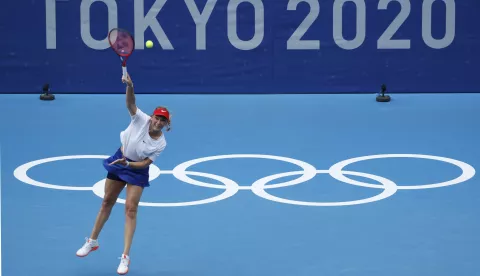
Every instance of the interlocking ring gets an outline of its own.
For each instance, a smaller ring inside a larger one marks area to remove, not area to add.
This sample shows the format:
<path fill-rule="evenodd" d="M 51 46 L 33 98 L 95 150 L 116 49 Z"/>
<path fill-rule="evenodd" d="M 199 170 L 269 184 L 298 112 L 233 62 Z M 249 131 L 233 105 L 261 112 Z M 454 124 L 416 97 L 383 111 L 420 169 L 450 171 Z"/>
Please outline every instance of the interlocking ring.
<path fill-rule="evenodd" d="M 346 171 L 342 171 L 343 174 L 360 176 L 372 179 L 382 183 L 382 186 L 385 190 L 380 194 L 370 198 L 352 201 L 338 202 L 311 202 L 299 201 L 281 198 L 268 194 L 265 190 L 266 183 L 279 178 L 294 175 L 302 174 L 301 170 L 295 172 L 291 172 L 281 173 L 265 177 L 260 179 L 256 181 L 252 184 L 252 190 L 256 195 L 269 200 L 284 203 L 296 205 L 311 206 L 341 206 L 354 205 L 368 203 L 376 201 L 387 198 L 394 194 L 397 190 L 397 185 L 392 181 L 382 177 L 365 173 Z M 319 173 L 330 173 L 330 170 L 315 170 L 316 174 Z"/>
<path fill-rule="evenodd" d="M 438 188 L 465 182 L 472 178 L 475 174 L 475 169 L 470 165 L 464 162 L 449 158 L 429 155 L 413 154 L 382 154 L 358 157 L 341 161 L 333 165 L 327 170 L 318 170 L 312 165 L 296 159 L 272 155 L 254 154 L 232 154 L 204 157 L 187 161 L 178 165 L 172 170 L 160 170 L 154 163 L 149 168 L 151 182 L 163 174 L 171 174 L 176 178 L 188 184 L 209 188 L 224 190 L 221 194 L 210 198 L 186 202 L 165 203 L 149 202 L 140 202 L 139 206 L 164 207 L 174 207 L 200 205 L 224 200 L 234 195 L 240 190 L 250 190 L 259 197 L 280 203 L 305 206 L 346 206 L 370 203 L 388 198 L 394 194 L 400 189 L 408 190 Z M 342 170 L 348 165 L 365 160 L 377 159 L 379 158 L 418 158 L 442 161 L 455 165 L 462 170 L 462 174 L 454 179 L 439 183 L 420 185 L 401 186 L 390 180 L 380 176 L 361 172 L 348 171 Z M 384 189 L 381 193 L 369 198 L 350 201 L 336 202 L 309 202 L 287 199 L 274 196 L 265 190 L 285 187 L 304 183 L 315 177 L 319 173 L 328 173 L 335 179 L 348 184 L 369 188 Z M 203 172 L 187 171 L 193 165 L 213 160 L 228 159 L 234 158 L 249 158 L 279 160 L 299 166 L 303 170 L 297 171 L 285 172 L 267 176 L 257 180 L 249 186 L 242 186 L 230 179 L 217 175 Z M 94 194 L 102 198 L 104 194 L 105 179 L 100 180 L 91 187 L 78 187 L 49 184 L 31 179 L 27 174 L 28 170 L 38 165 L 50 162 L 72 159 L 98 158 L 103 159 L 110 157 L 106 155 L 73 155 L 47 158 L 26 163 L 16 168 L 13 175 L 24 183 L 45 188 L 64 190 L 92 190 Z M 353 175 L 371 179 L 381 184 L 365 183 L 348 178 L 344 175 Z M 300 175 L 297 179 L 275 184 L 268 184 L 272 181 L 286 176 Z M 203 182 L 191 178 L 188 176 L 200 176 L 221 182 L 224 185 Z M 116 202 L 125 203 L 124 199 L 119 198 Z"/>
<path fill-rule="evenodd" d="M 342 170 L 348 165 L 361 161 L 383 158 L 413 158 L 428 159 L 446 162 L 457 166 L 462 170 L 462 174 L 456 178 L 451 180 L 439 183 L 419 185 L 401 186 L 396 187 L 399 189 L 424 189 L 444 187 L 461 183 L 467 181 L 475 175 L 475 169 L 469 164 L 454 159 L 430 155 L 414 154 L 380 154 L 378 155 L 373 155 L 353 158 L 339 162 L 330 167 L 331 176 L 340 181 L 351 184 L 369 188 L 382 188 L 382 186 L 356 181 L 346 177 L 342 174 Z"/>

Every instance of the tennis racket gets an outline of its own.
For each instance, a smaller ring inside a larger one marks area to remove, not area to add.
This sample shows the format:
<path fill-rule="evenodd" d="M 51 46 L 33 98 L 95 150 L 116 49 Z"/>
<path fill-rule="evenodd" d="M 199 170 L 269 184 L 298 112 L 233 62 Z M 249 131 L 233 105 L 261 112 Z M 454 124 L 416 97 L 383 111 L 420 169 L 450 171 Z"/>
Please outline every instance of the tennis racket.
<path fill-rule="evenodd" d="M 135 47 L 135 42 L 133 37 L 130 32 L 124 29 L 119 28 L 115 28 L 109 31 L 108 37 L 109 43 L 114 52 L 120 57 L 121 62 L 122 66 L 123 74 L 126 78 L 127 72 L 127 60 L 133 52 Z"/>

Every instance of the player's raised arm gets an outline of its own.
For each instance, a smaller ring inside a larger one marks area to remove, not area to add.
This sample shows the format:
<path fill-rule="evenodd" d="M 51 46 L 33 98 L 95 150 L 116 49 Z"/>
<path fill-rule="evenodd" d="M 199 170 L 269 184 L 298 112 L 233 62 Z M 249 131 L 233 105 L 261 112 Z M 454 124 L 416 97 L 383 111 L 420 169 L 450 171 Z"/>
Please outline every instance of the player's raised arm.
<path fill-rule="evenodd" d="M 134 92 L 133 83 L 131 79 L 129 74 L 127 72 L 126 76 L 122 76 L 122 82 L 127 84 L 126 85 L 126 105 L 129 112 L 132 116 L 136 114 L 137 109 Z"/>

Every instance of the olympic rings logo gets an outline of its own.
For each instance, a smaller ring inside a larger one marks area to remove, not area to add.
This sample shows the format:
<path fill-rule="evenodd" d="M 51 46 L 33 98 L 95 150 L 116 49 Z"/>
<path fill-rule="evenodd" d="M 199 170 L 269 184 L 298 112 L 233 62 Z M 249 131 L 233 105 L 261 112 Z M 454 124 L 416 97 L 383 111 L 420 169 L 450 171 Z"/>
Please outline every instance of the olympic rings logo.
<path fill-rule="evenodd" d="M 200 205 L 223 200 L 231 197 L 241 190 L 249 190 L 261 198 L 281 203 L 305 206 L 346 206 L 370 203 L 388 198 L 393 195 L 399 190 L 412 190 L 436 188 L 462 183 L 472 178 L 475 174 L 475 169 L 470 165 L 464 162 L 444 157 L 416 154 L 379 154 L 353 158 L 336 163 L 327 170 L 319 170 L 310 164 L 296 159 L 272 155 L 252 154 L 232 154 L 204 157 L 187 161 L 178 165 L 172 170 L 160 170 L 156 165 L 152 164 L 149 170 L 151 182 L 162 174 L 171 174 L 177 179 L 189 184 L 209 188 L 222 190 L 222 194 L 209 198 L 195 201 L 170 203 L 140 202 L 139 206 L 164 207 L 174 207 Z M 380 158 L 416 158 L 442 161 L 459 167 L 463 173 L 456 178 L 438 183 L 419 185 L 401 186 L 390 180 L 380 176 L 367 173 L 343 170 L 346 166 L 360 161 L 371 160 Z M 382 191 L 373 197 L 350 201 L 336 202 L 307 202 L 282 198 L 271 195 L 267 190 L 285 187 L 305 183 L 313 178 L 318 174 L 328 174 L 335 179 L 345 183 L 366 188 L 381 189 Z M 279 173 L 267 176 L 257 180 L 249 186 L 241 186 L 233 180 L 217 175 L 203 172 L 189 171 L 190 166 L 209 161 L 234 158 L 248 158 L 277 160 L 297 165 L 302 170 Z M 34 180 L 27 176 L 28 170 L 41 164 L 56 161 L 74 159 L 90 159 L 94 158 L 104 159 L 110 157 L 105 155 L 73 155 L 48 158 L 30 162 L 15 168 L 14 175 L 17 179 L 28 184 L 46 188 L 64 190 L 92 190 L 94 194 L 102 198 L 104 197 L 104 189 L 105 179 L 100 180 L 91 187 L 83 187 L 63 186 L 45 183 Z M 358 176 L 376 181 L 381 184 L 366 183 L 350 179 L 345 175 Z M 223 184 L 212 184 L 193 179 L 189 176 L 200 176 L 221 182 Z M 268 184 L 273 181 L 285 177 L 299 175 L 296 179 L 276 184 Z M 116 201 L 124 204 L 125 200 L 120 198 Z"/>

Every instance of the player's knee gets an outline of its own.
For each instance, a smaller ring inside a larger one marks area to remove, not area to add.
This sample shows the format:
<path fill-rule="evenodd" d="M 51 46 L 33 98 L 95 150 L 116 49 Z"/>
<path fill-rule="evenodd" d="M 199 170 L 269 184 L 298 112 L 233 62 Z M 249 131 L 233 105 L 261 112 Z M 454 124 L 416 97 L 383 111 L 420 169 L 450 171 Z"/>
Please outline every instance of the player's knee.
<path fill-rule="evenodd" d="M 135 203 L 127 201 L 125 205 L 125 215 L 130 218 L 135 218 L 137 213 L 138 207 Z"/>
<path fill-rule="evenodd" d="M 102 207 L 104 210 L 108 210 L 112 209 L 113 205 L 115 204 L 116 200 L 115 198 L 106 196 L 103 200 L 102 203 Z"/>

